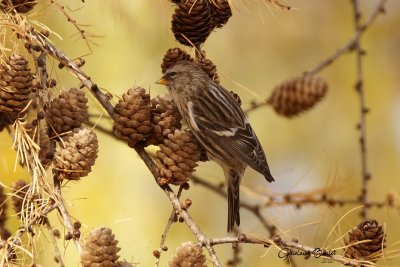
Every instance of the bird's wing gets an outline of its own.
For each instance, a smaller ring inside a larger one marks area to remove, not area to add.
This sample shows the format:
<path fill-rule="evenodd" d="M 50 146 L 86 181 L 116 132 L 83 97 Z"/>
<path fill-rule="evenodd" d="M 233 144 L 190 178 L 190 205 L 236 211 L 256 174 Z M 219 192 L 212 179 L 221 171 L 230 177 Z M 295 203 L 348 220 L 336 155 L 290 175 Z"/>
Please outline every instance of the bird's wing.
<path fill-rule="evenodd" d="M 216 92 L 211 91 L 207 94 L 200 96 L 205 102 L 199 105 L 199 101 L 194 102 L 189 102 L 188 106 L 190 126 L 202 133 L 195 136 L 201 141 L 207 150 L 215 151 L 225 151 L 235 158 L 239 159 L 257 171 L 261 173 L 269 180 L 273 180 L 268 167 L 264 152 L 253 130 L 240 107 L 236 102 L 232 95 L 222 87 L 214 88 L 219 85 L 215 85 L 211 90 L 219 90 Z M 215 112 L 216 108 L 219 111 Z"/>

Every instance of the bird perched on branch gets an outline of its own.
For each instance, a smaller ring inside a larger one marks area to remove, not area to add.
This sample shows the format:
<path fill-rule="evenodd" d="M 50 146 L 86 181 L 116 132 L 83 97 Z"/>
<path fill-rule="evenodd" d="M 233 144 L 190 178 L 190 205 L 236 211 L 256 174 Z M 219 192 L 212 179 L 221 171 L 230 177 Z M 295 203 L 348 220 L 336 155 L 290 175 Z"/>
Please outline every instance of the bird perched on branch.
<path fill-rule="evenodd" d="M 240 225 L 239 202 L 239 187 L 241 178 L 247 165 L 260 173 L 270 182 L 274 181 L 269 169 L 265 155 L 256 135 L 236 99 L 230 92 L 210 79 L 206 73 L 195 63 L 188 61 L 178 61 L 175 65 L 168 69 L 163 76 L 157 83 L 166 85 L 173 100 L 177 106 L 183 118 L 198 141 L 206 151 L 208 157 L 218 163 L 223 169 L 227 181 L 228 199 L 228 221 L 227 230 L 231 231 L 235 224 Z"/>

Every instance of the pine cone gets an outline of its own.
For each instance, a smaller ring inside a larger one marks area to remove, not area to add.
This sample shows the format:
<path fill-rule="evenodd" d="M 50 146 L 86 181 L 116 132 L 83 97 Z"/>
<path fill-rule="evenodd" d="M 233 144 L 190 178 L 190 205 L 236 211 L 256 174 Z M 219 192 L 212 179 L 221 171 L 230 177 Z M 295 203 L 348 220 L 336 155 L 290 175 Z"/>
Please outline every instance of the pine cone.
<path fill-rule="evenodd" d="M 6 13 L 10 12 L 14 9 L 19 13 L 25 13 L 31 10 L 36 4 L 35 0 L 2 0 L 0 4 L 0 10 L 1 10 Z M 11 2 L 12 4 L 8 3 Z"/>
<path fill-rule="evenodd" d="M 130 147 L 134 147 L 137 142 L 145 140 L 152 129 L 151 116 L 150 97 L 143 88 L 138 87 L 129 89 L 128 92 L 123 95 L 122 98 L 115 107 L 114 122 L 113 130 L 117 137 L 127 141 Z"/>
<path fill-rule="evenodd" d="M 82 177 L 87 176 L 91 170 L 91 168 L 94 164 L 97 157 L 98 149 L 98 142 L 97 137 L 93 130 L 88 128 L 80 128 L 79 130 L 75 130 L 74 133 L 63 137 L 61 141 L 57 143 L 54 160 L 55 171 L 59 180 L 67 179 L 70 180 L 78 180 Z"/>
<path fill-rule="evenodd" d="M 70 90 L 64 91 L 56 98 L 50 102 L 50 106 L 47 110 L 45 115 L 47 123 L 49 128 L 50 136 L 59 135 L 73 130 L 73 129 L 81 127 L 82 123 L 88 120 L 88 112 L 87 99 L 84 92 L 75 88 L 71 88 Z"/>
<path fill-rule="evenodd" d="M 211 0 L 210 3 L 211 19 L 213 27 L 220 28 L 226 24 L 231 16 L 232 16 L 232 11 L 228 0 Z"/>
<path fill-rule="evenodd" d="M 324 97 L 328 89 L 327 83 L 322 78 L 311 76 L 304 76 L 290 79 L 277 86 L 274 90 L 268 101 L 268 102 L 278 114 L 290 118 L 310 109 L 319 101 Z"/>
<path fill-rule="evenodd" d="M 181 116 L 178 109 L 169 95 L 165 94 L 166 95 L 160 95 L 155 98 L 151 100 L 152 116 L 153 129 L 152 130 L 152 135 L 150 139 L 146 140 L 146 143 L 156 145 L 162 143 L 164 138 L 167 138 L 168 134 L 173 133 L 177 129 L 181 129 Z"/>
<path fill-rule="evenodd" d="M 7 113 L 19 112 L 25 108 L 29 101 L 29 96 L 31 92 L 32 88 L 32 81 L 33 77 L 28 66 L 28 63 L 22 55 L 12 54 L 7 61 L 0 66 L 0 112 L 9 112 Z"/>
<path fill-rule="evenodd" d="M 206 267 L 206 259 L 205 255 L 204 255 L 201 247 L 196 244 L 192 242 L 185 242 L 181 244 L 181 246 L 176 249 L 175 254 L 173 258 L 169 263 L 169 267 Z"/>
<path fill-rule="evenodd" d="M 219 84 L 220 82 L 219 75 L 218 77 L 216 66 L 213 62 L 205 57 L 204 50 L 202 55 L 196 58 L 196 62 L 210 78 L 211 79 L 216 83 Z"/>
<path fill-rule="evenodd" d="M 112 267 L 117 266 L 116 263 L 119 257 L 117 254 L 121 248 L 117 247 L 118 242 L 119 241 L 115 240 L 115 236 L 109 228 L 103 227 L 94 229 L 90 232 L 83 246 L 82 265 L 85 267 L 96 267 L 100 266 L 105 267 Z"/>
<path fill-rule="evenodd" d="M 177 41 L 184 45 L 191 46 L 193 45 L 198 46 L 206 41 L 207 38 L 213 29 L 211 22 L 211 17 L 208 0 L 184 0 L 179 3 L 172 18 L 172 31 Z"/>
<path fill-rule="evenodd" d="M 155 162 L 161 176 L 159 183 L 162 184 L 166 184 L 171 183 L 175 185 L 181 185 L 189 180 L 189 178 L 197 165 L 200 155 L 199 146 L 197 142 L 189 130 L 177 130 L 172 134 L 168 134 L 168 138 L 164 140 L 164 144 L 159 144 L 160 150 L 156 152 L 157 157 Z"/>
<path fill-rule="evenodd" d="M 344 252 L 344 256 L 352 259 L 363 260 L 367 260 L 372 262 L 376 262 L 381 256 L 380 252 L 384 247 L 385 239 L 385 235 L 383 227 L 375 220 L 369 220 L 362 222 L 356 227 L 349 231 L 348 235 L 348 239 L 344 240 L 347 247 Z M 354 243 L 365 240 L 369 240 L 371 241 L 353 245 Z"/>
<path fill-rule="evenodd" d="M 6 196 L 4 192 L 4 188 L 0 183 L 0 227 L 4 226 L 5 221 L 7 220 L 7 209 Z"/>
<path fill-rule="evenodd" d="M 187 60 L 192 62 L 193 60 L 189 54 L 185 51 L 179 48 L 171 48 L 170 50 L 169 48 L 163 58 L 162 64 L 161 65 L 162 73 L 164 74 L 166 71 L 168 69 L 174 65 L 175 65 L 176 62 L 183 60 Z"/>

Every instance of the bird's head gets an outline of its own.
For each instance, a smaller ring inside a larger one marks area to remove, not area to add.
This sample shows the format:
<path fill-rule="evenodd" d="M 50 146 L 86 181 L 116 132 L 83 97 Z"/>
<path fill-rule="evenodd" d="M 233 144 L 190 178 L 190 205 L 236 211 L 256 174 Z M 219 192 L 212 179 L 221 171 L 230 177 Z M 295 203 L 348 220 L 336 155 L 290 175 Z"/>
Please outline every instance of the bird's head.
<path fill-rule="evenodd" d="M 199 85 L 205 82 L 209 79 L 206 73 L 196 64 L 192 62 L 188 61 L 179 61 L 169 69 L 168 68 L 162 77 L 155 83 L 166 85 L 170 91 L 174 91 L 179 92 L 186 90 L 198 88 L 205 88 Z"/>

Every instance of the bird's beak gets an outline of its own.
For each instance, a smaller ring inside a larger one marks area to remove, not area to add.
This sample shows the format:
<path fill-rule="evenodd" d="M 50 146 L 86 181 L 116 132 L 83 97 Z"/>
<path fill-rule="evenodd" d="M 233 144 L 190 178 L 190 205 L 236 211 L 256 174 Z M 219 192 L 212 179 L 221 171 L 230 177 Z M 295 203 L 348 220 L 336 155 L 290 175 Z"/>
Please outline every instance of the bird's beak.
<path fill-rule="evenodd" d="M 163 77 L 157 81 L 156 84 L 168 85 L 168 81 Z"/>

